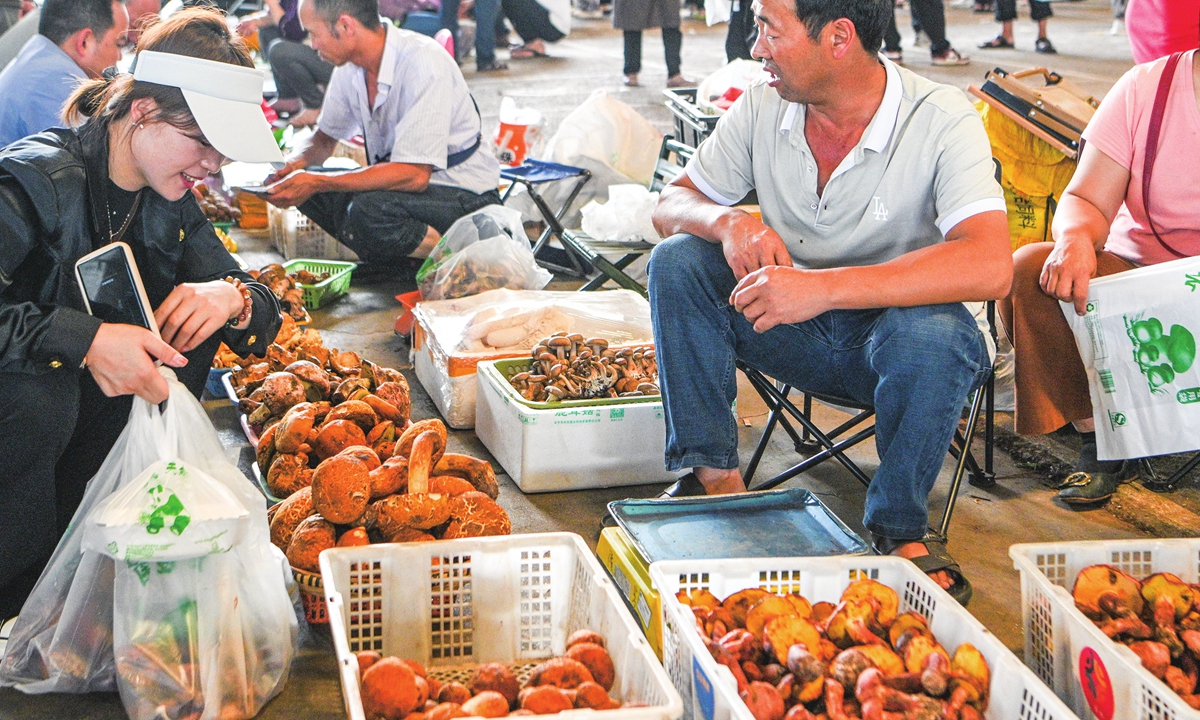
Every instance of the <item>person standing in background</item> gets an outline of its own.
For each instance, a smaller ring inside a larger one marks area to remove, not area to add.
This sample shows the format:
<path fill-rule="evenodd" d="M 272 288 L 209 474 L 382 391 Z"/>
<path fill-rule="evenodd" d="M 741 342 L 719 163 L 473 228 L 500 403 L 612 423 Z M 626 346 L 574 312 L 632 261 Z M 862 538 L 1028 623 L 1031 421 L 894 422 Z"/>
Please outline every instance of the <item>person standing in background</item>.
<path fill-rule="evenodd" d="M 507 70 L 507 65 L 497 60 L 495 56 L 497 29 L 502 28 L 500 16 L 501 0 L 475 0 L 476 28 L 474 40 L 476 56 L 476 72 L 495 72 Z M 440 27 L 451 31 L 454 37 L 456 60 L 466 56 L 467 49 L 460 47 L 462 36 L 460 32 L 458 17 L 460 0 L 442 0 L 440 15 Z"/>
<path fill-rule="evenodd" d="M 1176 52 L 1188 51 L 1200 47 L 1200 0 L 1128 0 L 1125 20 L 1134 62 L 1138 64 L 1149 62 Z"/>
<path fill-rule="evenodd" d="M 754 18 L 751 0 L 732 0 L 731 11 L 725 46 L 727 62 L 731 62 L 736 59 L 752 60 L 751 51 L 757 39 L 757 28 Z"/>
<path fill-rule="evenodd" d="M 1003 25 L 1000 34 L 991 40 L 979 45 L 981 49 L 1014 48 L 1013 31 L 1013 23 L 1017 17 L 1016 0 L 995 0 L 995 20 Z M 1031 19 L 1037 23 L 1038 35 L 1035 45 L 1035 51 L 1044 54 L 1056 54 L 1057 50 L 1046 35 L 1046 29 L 1048 20 L 1053 14 L 1050 3 L 1045 0 L 1029 0 L 1030 12 Z"/>
<path fill-rule="evenodd" d="M 501 0 L 504 12 L 524 44 L 512 48 L 510 54 L 511 59 L 527 59 L 547 57 L 546 43 L 556 43 L 570 32 L 572 18 L 570 0 Z"/>
<path fill-rule="evenodd" d="M 918 26 L 930 39 L 931 64 L 937 66 L 962 66 L 970 63 L 970 58 L 962 55 L 952 47 L 945 34 L 945 8 L 942 0 L 911 0 L 910 8 L 914 22 L 914 33 Z M 901 40 L 895 20 L 893 8 L 889 26 L 884 37 L 884 55 L 895 62 L 902 62 Z"/>
<path fill-rule="evenodd" d="M 672 88 L 689 86 L 693 83 L 681 75 L 681 57 L 682 35 L 680 28 L 680 0 L 614 0 L 613 27 L 624 31 L 624 85 L 631 87 L 639 86 L 638 76 L 641 71 L 642 31 L 647 29 L 661 28 L 668 77 L 666 85 Z"/>

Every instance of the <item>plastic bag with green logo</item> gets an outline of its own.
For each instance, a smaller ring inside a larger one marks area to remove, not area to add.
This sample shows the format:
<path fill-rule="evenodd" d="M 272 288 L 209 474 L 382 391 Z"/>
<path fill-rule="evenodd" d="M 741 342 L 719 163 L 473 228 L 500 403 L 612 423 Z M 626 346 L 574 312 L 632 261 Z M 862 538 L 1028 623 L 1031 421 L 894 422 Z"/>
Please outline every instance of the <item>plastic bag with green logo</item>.
<path fill-rule="evenodd" d="M 1088 377 L 1101 460 L 1134 458 L 1200 450 L 1200 363 L 1196 363 L 1196 336 L 1200 334 L 1200 258 L 1187 258 L 1103 277 L 1090 283 L 1086 315 L 1079 317 L 1071 304 L 1062 303 L 1063 312 L 1073 330 Z"/>
<path fill-rule="evenodd" d="M 249 718 L 283 687 L 294 654 L 297 620 L 288 594 L 285 564 L 269 541 L 265 500 L 228 458 L 201 404 L 164 368 L 172 391 L 164 410 L 135 398 L 127 426 L 87 489 L 79 509 L 20 615 L 0 667 L 0 682 L 30 693 L 120 691 L 130 718 Z"/>

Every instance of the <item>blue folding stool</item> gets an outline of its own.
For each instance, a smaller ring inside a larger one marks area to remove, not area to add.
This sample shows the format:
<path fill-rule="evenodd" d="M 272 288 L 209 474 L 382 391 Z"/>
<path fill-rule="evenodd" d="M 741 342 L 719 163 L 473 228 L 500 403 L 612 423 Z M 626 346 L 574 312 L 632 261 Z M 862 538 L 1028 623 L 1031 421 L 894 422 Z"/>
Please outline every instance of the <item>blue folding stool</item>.
<path fill-rule="evenodd" d="M 510 182 L 500 199 L 505 203 L 515 187 L 523 185 L 545 221 L 546 226 L 533 246 L 533 254 L 540 264 L 549 269 L 582 278 L 592 269 L 590 263 L 573 245 L 563 239 L 564 233 L 561 219 L 591 177 L 591 173 L 587 169 L 527 158 L 519 167 L 502 167 L 500 177 Z M 573 179 L 575 183 L 568 196 L 557 211 L 553 210 L 538 191 L 537 185 Z M 562 250 L 548 246 L 550 238 L 557 238 L 562 245 Z"/>

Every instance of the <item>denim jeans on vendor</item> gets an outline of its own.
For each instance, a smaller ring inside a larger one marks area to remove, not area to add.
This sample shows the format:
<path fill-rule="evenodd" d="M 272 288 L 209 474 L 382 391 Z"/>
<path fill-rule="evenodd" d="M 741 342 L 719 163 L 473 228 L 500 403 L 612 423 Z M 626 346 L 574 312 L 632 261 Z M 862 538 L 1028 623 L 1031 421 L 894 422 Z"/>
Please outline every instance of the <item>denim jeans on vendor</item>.
<path fill-rule="evenodd" d="M 649 294 L 666 422 L 666 468 L 673 471 L 691 467 L 738 468 L 737 427 L 732 407 L 737 395 L 735 360 L 740 359 L 771 377 L 802 390 L 845 397 L 876 408 L 876 446 L 880 462 L 866 496 L 864 526 L 875 535 L 893 539 L 918 539 L 925 535 L 928 521 L 928 499 L 950 445 L 968 394 L 983 382 L 990 364 L 985 340 L 972 316 L 961 303 L 882 309 L 829 311 L 803 323 L 781 325 L 760 334 L 728 301 L 736 282 L 719 245 L 688 235 L 677 235 L 656 246 L 649 263 Z"/>

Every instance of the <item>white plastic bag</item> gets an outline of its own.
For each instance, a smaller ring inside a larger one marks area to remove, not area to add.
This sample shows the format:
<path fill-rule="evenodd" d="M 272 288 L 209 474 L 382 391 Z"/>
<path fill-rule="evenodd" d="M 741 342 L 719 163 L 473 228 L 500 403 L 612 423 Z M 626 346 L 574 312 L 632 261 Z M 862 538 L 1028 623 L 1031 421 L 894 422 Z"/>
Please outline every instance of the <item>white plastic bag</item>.
<path fill-rule="evenodd" d="M 463 297 L 501 288 L 536 290 L 543 288 L 553 278 L 550 273 L 537 265 L 529 242 L 523 228 L 520 212 L 498 205 L 489 205 L 456 221 L 438 243 L 418 272 L 416 278 L 425 300 L 449 299 Z"/>
<path fill-rule="evenodd" d="M 0 682 L 29 693 L 120 691 L 130 718 L 244 718 L 253 716 L 284 686 L 295 651 L 296 618 L 277 556 L 272 553 L 264 498 L 228 460 L 202 405 L 163 367 L 172 392 L 164 410 L 136 398 L 127 425 L 97 474 L 90 480 L 82 503 L 16 622 L 0 671 Z M 136 543 L 133 528 L 140 528 L 145 540 Z"/>
<path fill-rule="evenodd" d="M 582 228 L 585 233 L 596 240 L 615 242 L 645 241 L 658 244 L 661 240 L 653 225 L 652 215 L 659 198 L 659 192 L 651 192 L 641 185 L 623 184 L 609 187 L 609 201 L 602 204 L 594 200 L 582 208 Z"/>
<path fill-rule="evenodd" d="M 704 4 L 706 20 L 706 24 L 710 27 L 720 23 L 726 23 L 730 21 L 732 10 L 732 0 L 705 0 Z"/>
<path fill-rule="evenodd" d="M 1087 373 L 1096 427 L 1099 460 L 1115 460 L 1200 450 L 1200 364 L 1196 364 L 1196 332 L 1200 332 L 1200 313 L 1197 309 L 1200 287 L 1200 258 L 1187 258 L 1096 279 L 1090 283 L 1086 315 L 1078 317 L 1072 304 L 1062 303 L 1064 314 L 1073 331 Z"/>
<path fill-rule="evenodd" d="M 566 116 L 547 144 L 546 159 L 562 164 L 578 166 L 580 158 L 587 157 L 597 160 L 639 183 L 649 185 L 656 167 L 662 142 L 662 134 L 633 108 L 615 99 L 603 90 L 597 90 L 578 107 Z"/>
<path fill-rule="evenodd" d="M 703 79 L 697 86 L 696 104 L 702 111 L 719 114 L 725 112 L 733 102 L 757 80 L 770 78 L 761 62 L 739 58 L 731 61 Z"/>

